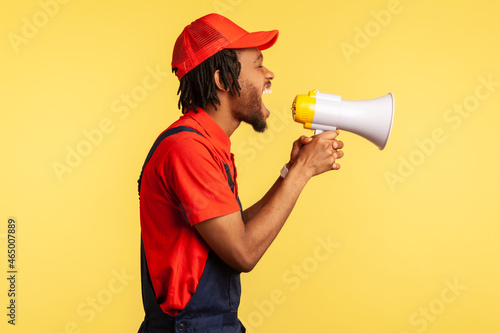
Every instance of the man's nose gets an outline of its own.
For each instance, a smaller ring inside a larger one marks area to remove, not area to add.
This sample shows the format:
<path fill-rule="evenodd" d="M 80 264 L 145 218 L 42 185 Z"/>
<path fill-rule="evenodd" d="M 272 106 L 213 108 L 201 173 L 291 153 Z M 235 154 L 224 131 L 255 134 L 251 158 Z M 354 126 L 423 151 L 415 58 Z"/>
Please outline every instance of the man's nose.
<path fill-rule="evenodd" d="M 270 70 L 268 70 L 266 74 L 266 79 L 273 80 L 275 76 L 273 72 Z"/>

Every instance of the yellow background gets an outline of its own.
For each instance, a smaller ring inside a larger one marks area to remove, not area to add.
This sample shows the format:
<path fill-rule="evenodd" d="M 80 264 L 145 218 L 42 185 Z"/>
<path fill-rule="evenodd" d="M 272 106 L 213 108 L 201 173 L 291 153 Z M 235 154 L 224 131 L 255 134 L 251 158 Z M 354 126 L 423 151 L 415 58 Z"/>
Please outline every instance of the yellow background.
<path fill-rule="evenodd" d="M 1 332 L 136 332 L 143 316 L 140 289 L 137 180 L 143 161 L 155 137 L 178 116 L 176 91 L 179 83 L 170 71 L 171 49 L 183 27 L 202 15 L 219 11 L 249 31 L 280 29 L 278 44 L 265 52 L 265 65 L 276 73 L 272 94 L 264 98 L 272 113 L 267 134 L 256 134 L 245 124 L 231 138 L 239 169 L 239 188 L 244 207 L 256 201 L 276 179 L 289 154 L 292 141 L 302 134 L 312 134 L 290 119 L 290 106 L 294 96 L 315 89 L 353 100 L 374 98 L 393 92 L 397 104 L 392 136 L 384 152 L 352 133 L 340 133 L 346 147 L 341 170 L 317 177 L 308 184 L 283 230 L 254 271 L 242 276 L 243 294 L 239 315 L 251 332 L 338 332 L 347 333 L 500 332 L 500 237 L 499 180 L 500 35 L 499 4 L 484 0 L 441 1 L 421 0 L 321 1 L 208 0 L 204 1 L 13 1 L 2 0 L 0 7 L 1 212 L 0 237 L 0 304 Z M 16 218 L 18 247 L 17 326 L 7 325 L 7 218 Z M 54 163 L 65 164 L 69 149 L 79 148 L 87 154 L 62 173 L 55 172 Z M 141 100 L 127 109 L 121 98 L 132 93 Z M 85 133 L 95 133 L 91 147 Z M 150 72 L 160 73 L 153 81 Z"/>

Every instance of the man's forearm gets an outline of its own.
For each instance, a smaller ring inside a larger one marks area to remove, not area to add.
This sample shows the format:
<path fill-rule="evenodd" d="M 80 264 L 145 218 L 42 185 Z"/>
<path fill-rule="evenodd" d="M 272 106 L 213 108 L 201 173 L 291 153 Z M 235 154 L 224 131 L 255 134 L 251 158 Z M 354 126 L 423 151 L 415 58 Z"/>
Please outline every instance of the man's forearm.
<path fill-rule="evenodd" d="M 280 231 L 291 212 L 302 190 L 310 177 L 304 175 L 292 169 L 286 179 L 278 180 L 267 194 L 256 204 L 259 208 L 252 206 L 253 217 L 244 223 L 241 219 L 241 215 L 237 212 L 204 221 L 195 225 L 198 231 L 209 245 L 220 258 L 230 266 L 237 270 L 244 272 L 252 270 Z"/>
<path fill-rule="evenodd" d="M 256 264 L 275 238 L 285 223 L 297 201 L 301 192 L 310 178 L 300 173 L 300 171 L 291 169 L 288 179 L 280 178 L 258 203 L 260 207 L 254 211 L 254 215 L 246 223 L 244 233 L 246 235 L 240 238 L 246 242 L 243 247 L 247 249 L 246 254 L 247 258 L 250 259 L 251 266 Z"/>
<path fill-rule="evenodd" d="M 244 216 L 244 222 L 248 221 L 254 217 L 258 212 L 269 200 L 279 187 L 281 184 L 283 180 L 284 179 L 280 176 L 275 182 L 271 188 L 268 191 L 260 200 L 250 207 L 244 210 L 243 214 Z"/>

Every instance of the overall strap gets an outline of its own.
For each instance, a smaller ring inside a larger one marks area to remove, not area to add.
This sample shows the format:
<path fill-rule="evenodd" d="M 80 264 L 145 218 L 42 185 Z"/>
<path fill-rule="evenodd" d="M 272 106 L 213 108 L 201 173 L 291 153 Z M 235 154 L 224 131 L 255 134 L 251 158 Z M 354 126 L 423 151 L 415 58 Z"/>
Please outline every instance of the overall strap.
<path fill-rule="evenodd" d="M 192 128 L 185 126 L 180 126 L 172 128 L 171 128 L 165 131 L 157 138 L 149 152 L 142 168 L 140 176 L 138 180 L 138 191 L 140 196 L 140 191 L 142 178 L 145 166 L 148 163 L 152 156 L 155 151 L 162 141 L 171 135 L 176 134 L 182 132 L 192 132 L 197 134 L 203 137 L 204 136 Z"/>

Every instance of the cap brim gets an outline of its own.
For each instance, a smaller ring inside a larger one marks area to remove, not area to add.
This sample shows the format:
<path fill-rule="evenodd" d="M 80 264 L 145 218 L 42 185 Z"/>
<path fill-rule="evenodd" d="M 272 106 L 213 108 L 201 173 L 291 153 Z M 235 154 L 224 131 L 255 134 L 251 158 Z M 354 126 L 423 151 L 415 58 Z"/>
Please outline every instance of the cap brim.
<path fill-rule="evenodd" d="M 264 50 L 269 48 L 275 44 L 277 40 L 279 32 L 278 30 L 274 30 L 270 31 L 262 31 L 250 33 L 247 34 L 235 41 L 224 47 L 227 48 L 236 49 L 243 48 L 249 48 L 256 47 L 260 50 Z"/>

